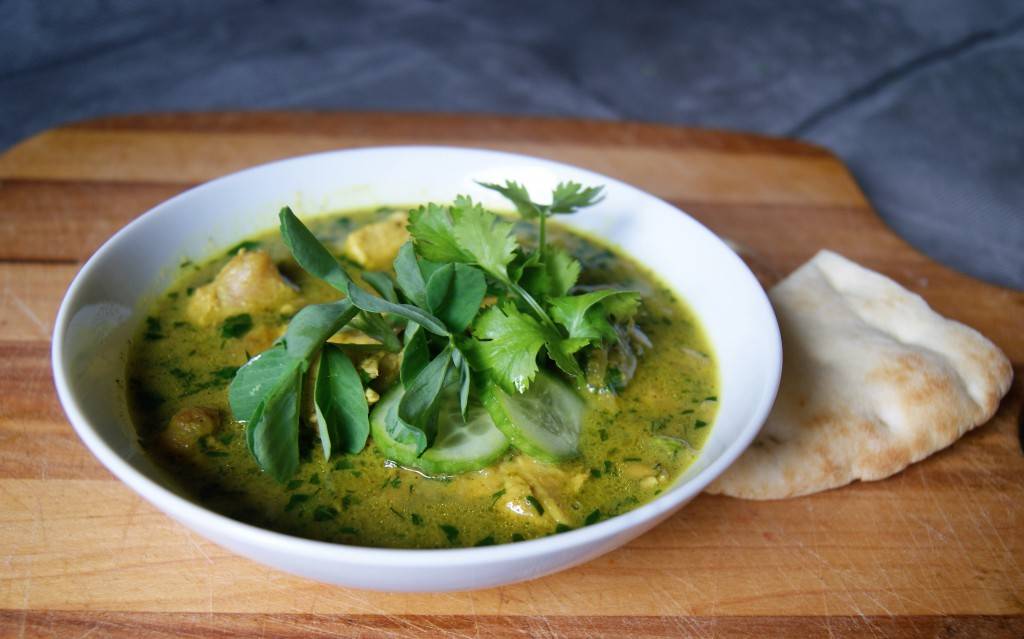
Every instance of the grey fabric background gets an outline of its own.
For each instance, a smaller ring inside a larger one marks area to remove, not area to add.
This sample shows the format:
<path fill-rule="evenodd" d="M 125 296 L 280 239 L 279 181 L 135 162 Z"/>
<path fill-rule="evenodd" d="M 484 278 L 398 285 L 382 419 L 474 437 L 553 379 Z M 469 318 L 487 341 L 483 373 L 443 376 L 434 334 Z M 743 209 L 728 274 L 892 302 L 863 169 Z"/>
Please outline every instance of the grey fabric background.
<path fill-rule="evenodd" d="M 1021 0 L 761 1 L 500 2 L 393 0 L 355 2 L 0 0 L 0 150 L 55 124 L 97 115 L 178 110 L 300 108 L 514 113 L 651 121 L 744 130 L 802 138 L 828 147 L 845 160 L 884 219 L 913 245 L 947 265 L 999 284 L 1024 289 L 1024 4 Z"/>

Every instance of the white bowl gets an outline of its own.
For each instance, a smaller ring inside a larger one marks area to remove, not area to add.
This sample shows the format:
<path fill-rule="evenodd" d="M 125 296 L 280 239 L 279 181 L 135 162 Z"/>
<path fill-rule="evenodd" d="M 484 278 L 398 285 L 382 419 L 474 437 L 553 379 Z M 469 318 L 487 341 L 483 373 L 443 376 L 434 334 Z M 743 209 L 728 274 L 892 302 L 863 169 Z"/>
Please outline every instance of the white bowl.
<path fill-rule="evenodd" d="M 781 368 L 781 344 L 776 319 L 763 289 L 737 255 L 701 224 L 664 201 L 614 179 L 560 163 L 501 152 L 443 147 L 386 147 L 321 153 L 267 164 L 212 181 L 163 202 L 118 232 L 86 263 L 72 283 L 60 307 L 53 338 L 52 361 L 58 395 L 70 421 L 85 444 L 109 470 L 163 512 L 206 537 L 242 555 L 292 573 L 335 584 L 390 591 L 440 591 L 488 587 L 534 578 L 590 560 L 622 545 L 658 524 L 698 494 L 745 450 L 764 421 L 776 395 Z M 698 460 L 665 492 L 650 503 L 595 525 L 531 541 L 476 548 L 427 550 L 365 548 L 307 540 L 255 527 L 217 514 L 186 498 L 140 449 L 125 403 L 125 365 L 129 340 L 152 300 L 171 284 L 184 257 L 199 260 L 254 233 L 276 226 L 278 208 L 290 204 L 299 216 L 376 205 L 447 201 L 465 192 L 493 207 L 505 207 L 500 197 L 474 183 L 507 179 L 522 181 L 535 194 L 547 193 L 561 180 L 606 186 L 606 198 L 599 205 L 558 221 L 606 239 L 651 268 L 692 306 L 708 333 L 720 371 L 719 414 Z"/>

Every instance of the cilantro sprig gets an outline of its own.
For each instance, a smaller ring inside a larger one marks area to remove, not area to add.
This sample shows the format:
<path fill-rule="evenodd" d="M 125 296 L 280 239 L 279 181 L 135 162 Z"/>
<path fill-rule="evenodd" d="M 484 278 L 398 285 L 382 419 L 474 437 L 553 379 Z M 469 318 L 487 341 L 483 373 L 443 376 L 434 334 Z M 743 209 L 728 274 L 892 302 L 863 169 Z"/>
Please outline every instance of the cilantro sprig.
<path fill-rule="evenodd" d="M 524 220 L 539 222 L 538 246 L 531 248 L 518 241 L 513 223 L 487 210 L 468 196 L 460 196 L 450 205 L 429 204 L 410 211 L 408 229 L 412 239 L 399 250 L 390 273 L 364 272 L 359 276 L 373 291 L 361 287 L 326 246 L 286 207 L 280 212 L 281 236 L 299 266 L 345 295 L 337 302 L 307 306 L 293 318 L 283 338 L 239 369 L 229 389 L 229 401 L 236 420 L 245 422 L 248 447 L 262 468 L 281 482 L 291 479 L 298 467 L 299 408 L 308 368 L 317 363 L 313 393 L 319 432 L 325 458 L 338 449 L 355 454 L 364 448 L 368 435 L 368 409 L 362 380 L 343 350 L 325 341 L 348 323 L 375 338 L 383 349 L 402 353 L 399 382 L 405 389 L 397 408 L 386 415 L 387 435 L 421 454 L 433 443 L 440 400 L 448 388 L 456 392 L 464 416 L 475 389 L 494 383 L 513 393 L 525 393 L 546 361 L 583 386 L 583 373 L 576 355 L 588 348 L 599 348 L 618 338 L 613 324 L 628 320 L 639 306 L 639 296 L 632 291 L 604 290 L 573 294 L 582 265 L 563 249 L 547 242 L 546 221 L 551 215 L 572 213 L 601 201 L 602 189 L 566 181 L 554 189 L 550 204 L 535 203 L 524 186 L 508 180 L 504 185 L 480 184 L 507 197 Z M 489 294 L 498 301 L 483 304 Z"/>

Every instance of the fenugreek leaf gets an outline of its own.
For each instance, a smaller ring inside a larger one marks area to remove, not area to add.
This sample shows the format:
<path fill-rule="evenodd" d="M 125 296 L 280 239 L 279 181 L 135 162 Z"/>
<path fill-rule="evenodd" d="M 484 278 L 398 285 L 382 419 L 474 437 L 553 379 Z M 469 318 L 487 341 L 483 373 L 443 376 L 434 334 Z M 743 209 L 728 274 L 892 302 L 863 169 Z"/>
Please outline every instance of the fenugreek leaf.
<path fill-rule="evenodd" d="M 425 366 L 409 384 L 405 385 L 405 391 L 398 405 L 398 417 L 403 421 L 424 431 L 430 440 L 435 429 L 436 410 L 440 396 L 452 363 L 451 348 L 447 346 Z"/>
<path fill-rule="evenodd" d="M 389 352 L 398 353 L 402 348 L 401 341 L 395 333 L 394 328 L 385 319 L 381 314 L 363 311 L 353 320 L 353 325 L 370 337 L 380 342 L 383 348 Z"/>
<path fill-rule="evenodd" d="M 323 344 L 329 338 L 352 320 L 359 311 L 346 299 L 335 302 L 305 306 L 293 317 L 288 326 L 284 339 L 288 355 L 301 360 L 308 360 Z"/>
<path fill-rule="evenodd" d="M 487 288 L 485 276 L 478 268 L 464 264 L 450 264 L 434 271 L 427 284 L 428 301 L 432 310 L 454 334 L 463 332 L 478 313 Z"/>
<path fill-rule="evenodd" d="M 368 407 L 361 379 L 353 364 L 340 348 L 328 343 L 321 352 L 314 391 L 314 402 L 324 456 L 328 460 L 334 450 L 349 453 L 358 453 L 365 447 L 369 431 Z"/>
<path fill-rule="evenodd" d="M 415 250 L 411 242 L 407 242 L 400 249 L 393 263 L 396 275 L 398 286 L 408 301 L 422 308 L 427 308 L 426 289 L 425 279 L 422 273 L 416 257 Z"/>
<path fill-rule="evenodd" d="M 282 238 L 292 255 L 301 267 L 311 274 L 325 281 L 341 292 L 346 292 L 351 280 L 348 274 L 337 260 L 317 239 L 313 234 L 294 214 L 289 207 L 284 207 L 279 214 Z"/>
<path fill-rule="evenodd" d="M 257 409 L 265 399 L 278 393 L 289 384 L 292 376 L 302 371 L 305 363 L 303 359 L 289 355 L 283 344 L 278 344 L 252 358 L 238 370 L 228 389 L 229 403 L 235 420 L 242 422 L 251 422 Z"/>
<path fill-rule="evenodd" d="M 301 392 L 301 372 L 296 367 L 280 387 L 263 398 L 246 427 L 246 438 L 251 452 L 262 469 L 279 482 L 283 483 L 294 476 L 299 464 L 298 436 L 299 416 L 299 399 Z"/>
<path fill-rule="evenodd" d="M 398 303 L 398 298 L 395 289 L 395 285 L 391 278 L 387 273 L 375 271 L 366 271 L 361 274 L 362 279 L 368 283 L 380 296 L 389 301 Z"/>
<path fill-rule="evenodd" d="M 417 324 L 409 322 L 403 336 L 404 346 L 400 371 L 400 377 L 403 384 L 408 385 L 430 361 L 429 349 L 426 334 L 422 328 Z"/>
<path fill-rule="evenodd" d="M 374 313 L 390 313 L 414 322 L 431 332 L 443 336 L 448 336 L 448 331 L 442 322 L 430 313 L 410 304 L 403 304 L 393 303 L 364 291 L 353 283 L 347 288 L 348 298 L 355 306 L 361 310 Z"/>

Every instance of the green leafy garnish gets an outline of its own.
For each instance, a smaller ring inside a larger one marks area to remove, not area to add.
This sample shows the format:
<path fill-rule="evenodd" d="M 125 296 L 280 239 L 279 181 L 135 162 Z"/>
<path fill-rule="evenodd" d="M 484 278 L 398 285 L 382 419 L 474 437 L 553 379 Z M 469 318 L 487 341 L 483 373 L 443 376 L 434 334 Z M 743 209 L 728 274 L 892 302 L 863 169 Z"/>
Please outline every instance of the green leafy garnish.
<path fill-rule="evenodd" d="M 357 453 L 364 448 L 369 432 L 368 407 L 361 380 L 352 363 L 342 350 L 335 345 L 327 344 L 321 354 L 314 391 L 315 408 L 324 456 L 329 459 L 334 449 L 349 453 Z"/>
<path fill-rule="evenodd" d="M 239 369 L 228 390 L 230 407 L 236 420 L 244 423 L 251 422 L 259 406 L 277 394 L 281 388 L 289 383 L 293 375 L 301 371 L 304 361 L 289 355 L 281 343 L 256 356 Z"/>
<path fill-rule="evenodd" d="M 322 522 L 335 519 L 338 514 L 338 510 L 334 507 L 321 505 L 316 507 L 313 512 L 313 517 L 315 521 Z"/>
<path fill-rule="evenodd" d="M 367 271 L 362 274 L 362 278 L 381 296 L 387 300 L 396 303 L 398 299 L 394 284 L 391 278 L 387 273 Z"/>
<path fill-rule="evenodd" d="M 445 349 L 426 365 L 406 386 L 406 390 L 398 406 L 398 416 L 402 421 L 419 429 L 432 436 L 437 404 L 451 364 L 451 349 Z M 422 450 L 417 450 L 417 454 L 422 453 Z"/>
<path fill-rule="evenodd" d="M 246 439 L 249 450 L 267 472 L 279 482 L 284 482 L 294 475 L 299 465 L 298 445 L 299 401 L 301 390 L 301 374 L 296 366 L 283 380 L 281 384 L 258 405 L 246 429 Z"/>
<path fill-rule="evenodd" d="M 524 392 L 534 378 L 538 369 L 537 354 L 546 342 L 545 332 L 535 319 L 519 310 L 512 304 L 506 304 L 501 307 L 490 307 L 475 322 L 473 332 L 475 338 L 474 353 L 478 367 L 490 372 L 498 382 L 510 392 Z"/>
<path fill-rule="evenodd" d="M 153 341 L 165 338 L 165 336 L 162 331 L 161 323 L 159 319 L 151 316 L 145 318 L 146 324 L 146 330 L 143 337 L 147 340 Z"/>
<path fill-rule="evenodd" d="M 447 524 L 442 524 L 438 526 L 444 533 L 449 543 L 454 544 L 457 540 L 459 536 L 459 529 L 454 526 Z"/>
<path fill-rule="evenodd" d="M 341 292 L 347 292 L 351 279 L 339 262 L 316 238 L 310 230 L 298 220 L 290 208 L 286 207 L 280 211 L 280 227 L 283 240 L 298 264 L 309 273 L 323 280 Z"/>
<path fill-rule="evenodd" d="M 226 339 L 242 337 L 252 329 L 253 323 L 252 317 L 248 314 L 238 314 L 226 318 L 223 322 L 221 328 L 221 336 Z"/>
<path fill-rule="evenodd" d="M 414 323 L 409 323 L 404 333 L 404 348 L 400 371 L 400 377 L 403 384 L 407 387 L 419 373 L 430 361 L 429 347 L 425 331 L 418 325 Z"/>
<path fill-rule="evenodd" d="M 491 183 L 478 183 L 483 187 L 499 192 L 512 202 L 524 219 L 539 218 L 539 253 L 543 257 L 546 251 L 546 218 L 552 214 L 570 214 L 599 202 L 603 199 L 603 187 L 593 187 L 585 188 L 581 185 L 571 181 L 558 184 L 552 194 L 552 204 L 545 206 L 533 202 L 526 188 L 516 182 L 507 180 L 504 186 Z"/>
<path fill-rule="evenodd" d="M 346 267 L 286 206 L 280 213 L 281 235 L 299 267 L 330 285 L 344 296 L 340 301 L 306 306 L 291 319 L 285 336 L 237 370 L 229 388 L 229 402 L 235 419 L 246 424 L 246 443 L 262 469 L 283 483 L 293 476 L 298 466 L 299 411 L 307 369 L 318 361 L 312 395 L 323 453 L 327 459 L 338 451 L 355 454 L 365 447 L 369 430 L 364 381 L 343 349 L 325 342 L 348 324 L 380 343 L 361 347 L 402 353 L 398 380 L 403 392 L 400 400 L 382 414 L 385 431 L 397 444 L 420 455 L 433 443 L 440 399 L 445 392 L 455 394 L 465 417 L 474 391 L 495 383 L 511 393 L 524 393 L 543 367 L 555 367 L 582 386 L 583 372 L 576 358 L 581 348 L 606 348 L 623 333 L 614 326 L 631 319 L 640 299 L 636 293 L 614 289 L 572 294 L 581 272 L 581 264 L 561 247 L 547 245 L 546 219 L 555 214 L 569 214 L 600 201 L 602 190 L 568 182 L 557 185 L 549 205 L 534 202 L 524 185 L 509 181 L 503 185 L 482 184 L 508 197 L 522 218 L 539 222 L 539 244 L 534 251 L 519 244 L 512 223 L 487 210 L 467 196 L 458 196 L 451 205 L 428 204 L 410 212 L 408 227 L 412 240 L 401 247 L 393 263 L 394 273 L 361 272 L 353 279 Z M 239 338 L 254 326 L 250 315 L 229 316 L 220 330 L 225 338 Z M 459 531 L 444 524 L 442 529 L 453 544 Z M 337 511 L 317 509 L 313 518 L 332 518 Z M 151 325 L 148 333 L 161 336 L 159 325 Z"/>
<path fill-rule="evenodd" d="M 618 313 L 620 320 L 631 314 L 639 303 L 639 295 L 631 291 L 613 290 L 601 290 L 574 296 L 550 298 L 552 318 L 566 329 L 570 338 L 587 340 L 589 342 L 604 339 L 615 340 L 616 336 L 609 319 L 610 313 Z M 609 304 L 609 300 L 616 297 L 621 298 L 617 304 Z"/>
<path fill-rule="evenodd" d="M 305 360 L 311 356 L 323 345 L 324 341 L 337 332 L 351 320 L 358 311 L 347 299 L 338 302 L 306 306 L 294 316 L 288 326 L 284 340 L 288 354 L 296 359 Z"/>

